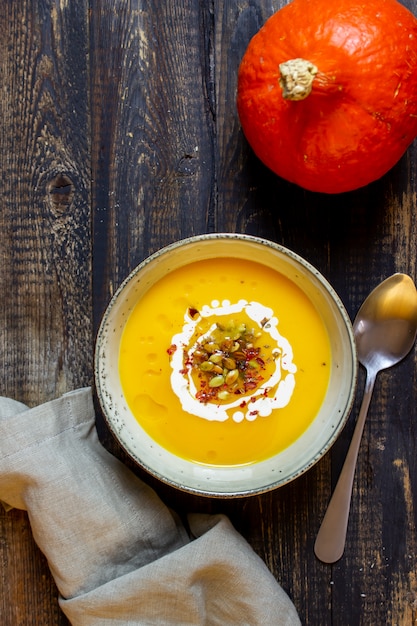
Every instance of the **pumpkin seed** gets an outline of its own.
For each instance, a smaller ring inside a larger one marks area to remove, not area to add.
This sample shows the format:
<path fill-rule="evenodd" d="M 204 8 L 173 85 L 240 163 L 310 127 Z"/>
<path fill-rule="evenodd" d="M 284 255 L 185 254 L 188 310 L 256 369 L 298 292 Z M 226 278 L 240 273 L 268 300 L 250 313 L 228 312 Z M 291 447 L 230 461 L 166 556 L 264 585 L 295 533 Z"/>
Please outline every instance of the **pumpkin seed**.
<path fill-rule="evenodd" d="M 223 358 L 223 354 L 220 352 L 216 352 L 213 354 L 211 354 L 210 358 L 209 356 L 209 361 L 214 362 L 212 363 L 218 364 L 222 362 Z"/>
<path fill-rule="evenodd" d="M 200 370 L 204 372 L 208 372 L 213 371 L 214 367 L 214 363 L 213 363 L 209 361 L 203 361 L 199 366 Z"/>
<path fill-rule="evenodd" d="M 233 345 L 233 341 L 229 338 L 225 338 L 221 345 L 221 350 L 224 352 L 230 352 Z"/>
<path fill-rule="evenodd" d="M 211 388 L 215 388 L 219 387 L 224 384 L 225 380 L 223 375 L 216 375 L 218 376 L 214 376 L 209 382 L 209 387 Z"/>
<path fill-rule="evenodd" d="M 236 367 L 236 360 L 230 357 L 225 357 L 223 360 L 223 364 L 226 369 L 229 370 L 234 370 Z"/>
<path fill-rule="evenodd" d="M 217 343 L 213 342 L 209 342 L 205 344 L 204 347 L 206 351 L 207 352 L 211 354 L 219 350 L 219 347 Z"/>
<path fill-rule="evenodd" d="M 227 372 L 225 379 L 225 383 L 228 385 L 231 385 L 236 382 L 237 379 L 239 375 L 239 373 L 238 369 L 233 369 Z"/>

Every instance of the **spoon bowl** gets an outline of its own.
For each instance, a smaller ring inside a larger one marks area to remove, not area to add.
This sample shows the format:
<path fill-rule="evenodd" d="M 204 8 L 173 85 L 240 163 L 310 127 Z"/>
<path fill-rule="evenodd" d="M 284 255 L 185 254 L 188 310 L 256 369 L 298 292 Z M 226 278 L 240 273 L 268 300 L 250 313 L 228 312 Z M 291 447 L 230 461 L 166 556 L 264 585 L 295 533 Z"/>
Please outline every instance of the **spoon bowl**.
<path fill-rule="evenodd" d="M 375 381 L 378 372 L 392 366 L 402 360 L 411 350 L 415 342 L 417 331 L 417 292 L 413 280 L 406 274 L 396 273 L 385 280 L 372 291 L 359 309 L 353 324 L 353 328 L 359 361 L 366 370 L 367 375 L 363 400 L 348 453 L 337 484 L 317 536 L 314 548 L 316 556 L 325 563 L 333 563 L 340 559 L 344 550 L 354 475 L 360 443 Z"/>
<path fill-rule="evenodd" d="M 391 366 L 403 359 L 411 349 L 415 340 L 417 322 L 416 289 L 413 281 L 409 276 L 397 273 L 386 279 L 374 289 L 362 305 L 354 321 L 353 326 L 359 361 L 365 368 L 381 370 Z"/>

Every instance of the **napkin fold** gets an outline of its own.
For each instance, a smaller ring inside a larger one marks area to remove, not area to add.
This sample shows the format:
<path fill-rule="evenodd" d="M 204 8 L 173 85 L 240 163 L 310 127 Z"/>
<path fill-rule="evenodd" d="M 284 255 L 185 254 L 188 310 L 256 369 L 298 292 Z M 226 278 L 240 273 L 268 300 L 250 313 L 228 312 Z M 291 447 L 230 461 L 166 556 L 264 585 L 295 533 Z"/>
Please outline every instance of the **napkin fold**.
<path fill-rule="evenodd" d="M 260 558 L 224 515 L 189 515 L 190 535 L 175 513 L 168 509 L 155 492 L 102 446 L 97 436 L 91 388 L 82 388 L 33 409 L 8 398 L 0 398 L 0 498 L 6 508 L 14 507 L 27 511 L 35 541 L 46 557 L 59 591 L 59 604 L 73 626 L 132 625 L 229 626 L 296 626 L 301 624 L 293 604 Z"/>

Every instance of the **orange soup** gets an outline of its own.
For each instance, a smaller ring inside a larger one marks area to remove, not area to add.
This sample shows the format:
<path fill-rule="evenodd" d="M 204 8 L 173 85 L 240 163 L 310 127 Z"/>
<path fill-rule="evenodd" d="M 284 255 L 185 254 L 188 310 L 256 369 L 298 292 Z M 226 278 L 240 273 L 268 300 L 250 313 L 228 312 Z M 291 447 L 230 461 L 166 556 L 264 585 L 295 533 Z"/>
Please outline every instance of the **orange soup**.
<path fill-rule="evenodd" d="M 218 258 L 195 262 L 170 272 L 149 289 L 134 308 L 128 319 L 123 333 L 119 357 L 119 369 L 123 391 L 132 412 L 144 430 L 159 444 L 176 455 L 199 464 L 222 466 L 249 464 L 271 457 L 295 441 L 311 423 L 324 398 L 330 377 L 331 353 L 327 331 L 319 314 L 303 291 L 283 275 L 256 262 L 229 258 Z"/>

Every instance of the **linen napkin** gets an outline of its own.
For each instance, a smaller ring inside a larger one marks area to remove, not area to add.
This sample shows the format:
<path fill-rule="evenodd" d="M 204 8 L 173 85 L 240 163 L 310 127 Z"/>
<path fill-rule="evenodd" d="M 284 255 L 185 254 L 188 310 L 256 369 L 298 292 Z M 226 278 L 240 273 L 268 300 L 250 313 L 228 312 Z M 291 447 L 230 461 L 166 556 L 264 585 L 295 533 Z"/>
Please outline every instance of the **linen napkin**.
<path fill-rule="evenodd" d="M 301 623 L 293 604 L 263 562 L 225 516 L 197 514 L 189 516 L 190 535 L 174 513 L 164 505 L 155 492 L 102 446 L 97 436 L 91 388 L 85 388 L 66 394 L 58 399 L 31 409 L 11 399 L 0 397 L 0 498 L 7 508 L 14 507 L 27 511 L 35 541 L 46 556 L 59 591 L 59 604 L 73 626 L 131 625 L 296 626 Z"/>

